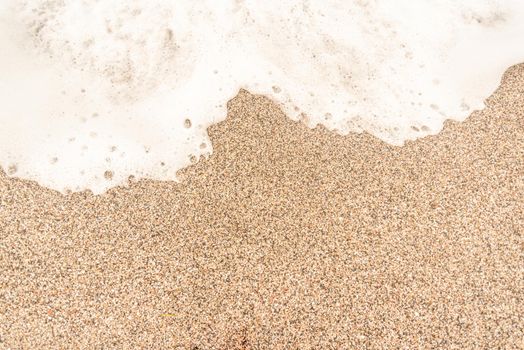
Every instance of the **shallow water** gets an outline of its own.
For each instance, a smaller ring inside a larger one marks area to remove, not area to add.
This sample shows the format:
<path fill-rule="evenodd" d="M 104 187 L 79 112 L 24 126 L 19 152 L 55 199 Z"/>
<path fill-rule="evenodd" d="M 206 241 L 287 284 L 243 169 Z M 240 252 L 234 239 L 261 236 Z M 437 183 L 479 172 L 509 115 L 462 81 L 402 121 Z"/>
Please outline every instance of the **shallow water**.
<path fill-rule="evenodd" d="M 9 54 L 0 56 L 0 165 L 11 175 L 34 180 L 45 186 L 62 191 L 91 189 L 95 194 L 126 182 L 130 175 L 163 180 L 176 180 L 176 172 L 212 150 L 206 131 L 207 127 L 225 118 L 227 102 L 242 88 L 268 96 L 278 102 L 290 118 L 303 120 L 310 126 L 320 124 L 340 133 L 367 131 L 386 142 L 396 145 L 440 131 L 445 118 L 464 120 L 473 110 L 483 108 L 483 100 L 495 90 L 505 69 L 524 60 L 524 48 L 519 41 L 524 33 L 524 5 L 519 1 L 463 1 L 459 3 L 445 0 L 409 1 L 228 1 L 70 1 L 28 0 L 0 3 L 0 48 Z"/>

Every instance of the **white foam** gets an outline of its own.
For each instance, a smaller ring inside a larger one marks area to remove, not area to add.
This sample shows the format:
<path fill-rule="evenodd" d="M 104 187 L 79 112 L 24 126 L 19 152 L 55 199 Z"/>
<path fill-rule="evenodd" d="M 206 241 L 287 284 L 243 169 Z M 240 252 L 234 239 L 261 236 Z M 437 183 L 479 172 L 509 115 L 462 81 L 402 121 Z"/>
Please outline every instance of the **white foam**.
<path fill-rule="evenodd" d="M 12 175 L 37 181 L 41 184 L 61 191 L 90 189 L 97 193 L 125 182 L 130 175 L 163 180 L 175 180 L 177 170 L 190 164 L 190 158 L 213 151 L 204 129 L 226 117 L 226 102 L 242 88 L 267 95 L 279 102 L 291 118 L 305 118 L 310 126 L 320 123 L 341 133 L 367 131 L 387 142 L 397 145 L 441 130 L 445 118 L 464 120 L 473 110 L 483 108 L 483 102 L 496 88 L 505 69 L 524 60 L 524 3 L 517 0 L 469 0 L 458 2 L 449 0 L 305 1 L 178 1 L 10 0 L 0 2 L 0 165 Z"/>

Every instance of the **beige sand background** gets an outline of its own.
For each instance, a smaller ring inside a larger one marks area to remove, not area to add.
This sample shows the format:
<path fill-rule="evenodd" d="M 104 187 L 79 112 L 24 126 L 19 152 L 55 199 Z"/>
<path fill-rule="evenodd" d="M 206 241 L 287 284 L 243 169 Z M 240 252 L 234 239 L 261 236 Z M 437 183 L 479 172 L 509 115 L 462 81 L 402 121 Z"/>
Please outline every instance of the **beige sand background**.
<path fill-rule="evenodd" d="M 141 181 L 96 197 L 86 192 L 64 196 L 29 182 L 0 176 L 0 349 L 375 349 L 387 348 L 500 349 L 524 349 L 524 65 L 507 71 L 501 88 L 488 100 L 486 110 L 474 113 L 465 123 L 448 122 L 442 133 L 395 148 L 367 135 L 340 136 L 320 128 L 311 129 L 290 120 L 268 99 L 242 91 L 230 102 L 227 120 L 209 129 L 215 153 L 181 172 L 182 183 Z"/>

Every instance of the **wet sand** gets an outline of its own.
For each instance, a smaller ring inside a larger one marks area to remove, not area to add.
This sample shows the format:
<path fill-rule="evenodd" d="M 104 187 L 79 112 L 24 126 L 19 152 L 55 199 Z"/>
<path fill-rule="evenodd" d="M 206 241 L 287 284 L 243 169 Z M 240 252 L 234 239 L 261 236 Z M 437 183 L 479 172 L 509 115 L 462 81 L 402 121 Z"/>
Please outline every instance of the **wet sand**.
<path fill-rule="evenodd" d="M 487 109 L 474 113 L 463 123 L 447 122 L 442 133 L 394 148 L 367 134 L 340 136 L 321 128 L 312 129 L 286 118 L 275 104 L 265 98 L 242 91 L 229 104 L 228 119 L 208 130 L 214 146 L 214 155 L 180 172 L 181 183 L 140 181 L 127 188 L 116 188 L 101 196 L 79 193 L 64 196 L 33 183 L 0 176 L 0 348 L 7 349 L 168 349 L 376 349 L 380 348 L 511 349 L 524 348 L 524 65 L 509 69 L 499 90 L 487 100 Z"/>

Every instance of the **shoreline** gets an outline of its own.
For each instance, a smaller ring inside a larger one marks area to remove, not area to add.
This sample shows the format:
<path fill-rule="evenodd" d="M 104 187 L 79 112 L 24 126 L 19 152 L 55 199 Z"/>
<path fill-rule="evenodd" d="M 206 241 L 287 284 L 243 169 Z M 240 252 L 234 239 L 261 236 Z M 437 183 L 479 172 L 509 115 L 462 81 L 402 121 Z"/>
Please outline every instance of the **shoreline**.
<path fill-rule="evenodd" d="M 66 347 L 228 349 L 286 348 L 403 347 L 517 348 L 524 345 L 523 300 L 519 293 L 524 285 L 523 261 L 524 197 L 524 63 L 507 70 L 498 89 L 486 102 L 486 109 L 475 112 L 463 122 L 447 121 L 439 134 L 408 142 L 402 147 L 389 145 L 368 134 L 337 135 L 320 126 L 312 129 L 287 117 L 271 100 L 243 92 L 229 102 L 227 119 L 209 128 L 214 154 L 178 172 L 181 183 L 145 180 L 112 189 L 98 197 L 83 191 L 65 196 L 29 181 L 11 179 L 0 171 L 0 266 L 4 266 L 0 279 L 0 345 L 13 348 L 44 348 L 59 345 Z"/>

